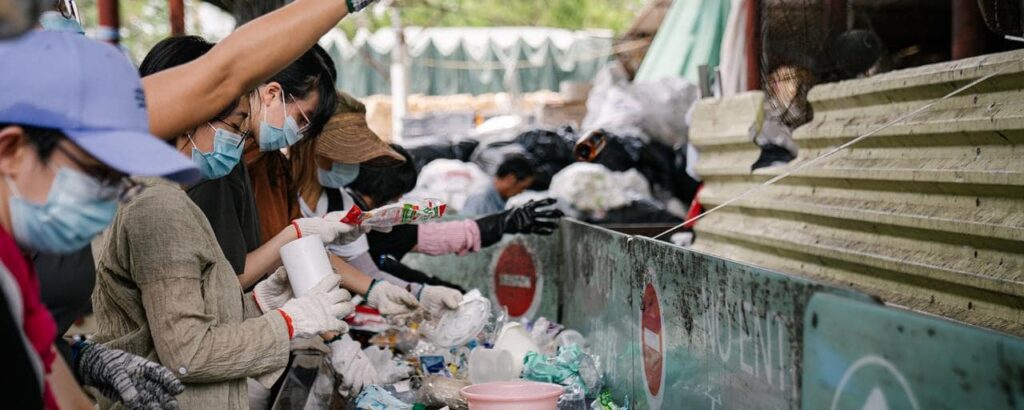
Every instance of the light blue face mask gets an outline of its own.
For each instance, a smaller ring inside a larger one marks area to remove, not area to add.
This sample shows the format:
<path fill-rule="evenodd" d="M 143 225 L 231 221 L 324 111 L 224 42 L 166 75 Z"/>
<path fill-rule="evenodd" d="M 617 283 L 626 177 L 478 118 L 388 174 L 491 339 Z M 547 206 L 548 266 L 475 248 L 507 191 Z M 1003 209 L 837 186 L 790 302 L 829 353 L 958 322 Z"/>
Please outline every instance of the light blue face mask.
<path fill-rule="evenodd" d="M 65 31 L 74 32 L 80 34 L 84 34 L 84 30 L 78 21 L 74 19 L 64 17 L 60 12 L 54 11 L 45 11 L 40 17 L 39 22 L 42 27 L 47 30 L 58 31 Z"/>
<path fill-rule="evenodd" d="M 318 178 L 321 186 L 328 188 L 340 189 L 354 181 L 358 176 L 360 167 L 359 164 L 346 164 L 333 162 L 330 170 L 325 170 L 318 168 Z"/>
<path fill-rule="evenodd" d="M 259 143 L 260 150 L 264 152 L 279 150 L 291 146 L 303 138 L 303 134 L 295 121 L 291 116 L 287 115 L 287 105 L 283 96 L 282 100 L 284 115 L 284 126 L 281 128 L 270 125 L 266 120 L 268 109 L 263 110 L 263 119 L 260 124 Z"/>
<path fill-rule="evenodd" d="M 110 194 L 111 188 L 106 187 L 94 179 L 80 172 L 66 168 L 59 168 L 44 204 L 32 203 L 21 196 L 11 179 L 5 179 L 13 194 L 10 200 L 10 209 L 15 239 L 22 245 L 41 252 L 61 254 L 74 252 L 88 245 L 93 238 L 104 230 L 111 223 L 117 209 L 117 203 L 116 196 Z"/>
<path fill-rule="evenodd" d="M 216 128 L 208 124 L 215 132 L 212 152 L 206 153 L 200 151 L 189 134 L 188 138 L 193 147 L 192 154 L 192 160 L 199 169 L 203 179 L 210 180 L 221 178 L 231 172 L 240 161 L 243 151 L 242 137 L 221 128 Z"/>

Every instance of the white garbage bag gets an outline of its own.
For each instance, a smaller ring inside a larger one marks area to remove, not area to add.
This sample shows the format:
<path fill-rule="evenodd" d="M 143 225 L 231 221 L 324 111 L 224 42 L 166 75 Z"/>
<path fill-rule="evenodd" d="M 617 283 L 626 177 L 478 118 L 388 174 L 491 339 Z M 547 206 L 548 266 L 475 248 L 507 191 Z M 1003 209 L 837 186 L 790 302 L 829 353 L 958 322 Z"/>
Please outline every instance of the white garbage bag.
<path fill-rule="evenodd" d="M 411 197 L 439 199 L 447 204 L 449 211 L 457 212 L 462 209 L 468 196 L 477 191 L 486 189 L 488 185 L 493 183 L 491 178 L 480 169 L 477 165 L 456 160 L 446 159 L 437 159 L 424 166 L 419 174 L 416 187 L 407 196 Z"/>
<path fill-rule="evenodd" d="M 588 163 L 574 163 L 561 171 L 553 177 L 549 192 L 554 197 L 571 205 L 578 210 L 590 213 L 599 218 L 609 210 L 620 208 L 626 206 L 639 199 L 648 199 L 652 197 L 650 186 L 648 182 L 641 173 L 634 169 L 623 172 L 614 172 L 600 164 Z"/>

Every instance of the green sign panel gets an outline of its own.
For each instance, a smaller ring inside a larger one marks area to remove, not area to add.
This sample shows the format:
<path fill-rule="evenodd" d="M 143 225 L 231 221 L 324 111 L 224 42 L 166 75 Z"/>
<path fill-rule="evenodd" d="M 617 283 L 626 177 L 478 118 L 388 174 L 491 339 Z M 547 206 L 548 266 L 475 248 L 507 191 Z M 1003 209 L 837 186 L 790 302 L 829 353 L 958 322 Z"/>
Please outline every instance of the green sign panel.
<path fill-rule="evenodd" d="M 804 319 L 804 348 L 802 409 L 876 409 L 1024 409 L 1024 340 L 1006 335 L 937 318 L 875 304 L 820 293 L 812 299 Z"/>

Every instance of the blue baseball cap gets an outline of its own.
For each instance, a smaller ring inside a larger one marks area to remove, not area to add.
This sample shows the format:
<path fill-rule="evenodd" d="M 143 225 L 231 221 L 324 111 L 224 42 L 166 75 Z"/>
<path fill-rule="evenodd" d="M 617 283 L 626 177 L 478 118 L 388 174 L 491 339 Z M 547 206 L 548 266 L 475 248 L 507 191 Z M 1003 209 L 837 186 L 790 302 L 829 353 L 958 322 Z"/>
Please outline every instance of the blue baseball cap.
<path fill-rule="evenodd" d="M 7 123 L 58 129 L 77 145 L 97 159 L 112 168 L 129 175 L 142 176 L 160 176 L 185 184 L 197 181 L 200 175 L 192 161 L 166 142 L 149 133 L 145 98 L 138 73 L 125 56 L 115 47 L 69 32 L 35 30 L 14 39 L 0 41 L 0 109 L 0 123 Z"/>

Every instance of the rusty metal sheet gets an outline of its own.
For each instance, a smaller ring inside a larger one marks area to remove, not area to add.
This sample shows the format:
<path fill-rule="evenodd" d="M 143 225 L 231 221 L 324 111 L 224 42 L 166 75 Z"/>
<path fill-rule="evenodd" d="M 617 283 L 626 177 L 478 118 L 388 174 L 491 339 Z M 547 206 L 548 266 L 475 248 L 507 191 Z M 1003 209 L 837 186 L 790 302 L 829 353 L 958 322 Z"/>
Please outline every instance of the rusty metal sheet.
<path fill-rule="evenodd" d="M 1003 334 L 938 318 L 824 294 L 812 298 L 804 319 L 804 348 L 803 409 L 977 409 L 1024 409 L 1024 340 Z"/>
<path fill-rule="evenodd" d="M 562 265 L 560 232 L 550 236 L 538 236 L 508 235 L 498 244 L 464 256 L 453 255 L 433 256 L 411 253 L 403 257 L 403 263 L 447 281 L 458 284 L 467 289 L 478 288 L 496 304 L 500 302 L 509 306 L 511 313 L 530 318 L 542 316 L 555 319 L 558 314 L 558 287 L 556 280 Z"/>
<path fill-rule="evenodd" d="M 813 294 L 820 292 L 829 292 L 866 300 L 867 296 L 843 289 L 829 288 L 806 280 L 727 260 L 644 238 L 636 238 L 628 244 L 634 272 L 632 285 L 636 327 L 633 351 L 639 351 L 634 396 L 640 408 L 764 409 L 797 408 L 799 403 L 804 311 Z M 654 308 L 659 314 L 649 313 Z"/>
<path fill-rule="evenodd" d="M 568 328 L 575 329 L 588 339 L 590 352 L 600 356 L 607 385 L 618 399 L 633 397 L 634 385 L 639 376 L 635 371 L 639 349 L 636 339 L 636 309 L 632 286 L 634 282 L 631 259 L 626 246 L 627 236 L 601 228 L 570 221 L 564 221 L 561 228 L 564 253 L 564 264 L 561 276 L 562 324 Z"/>

